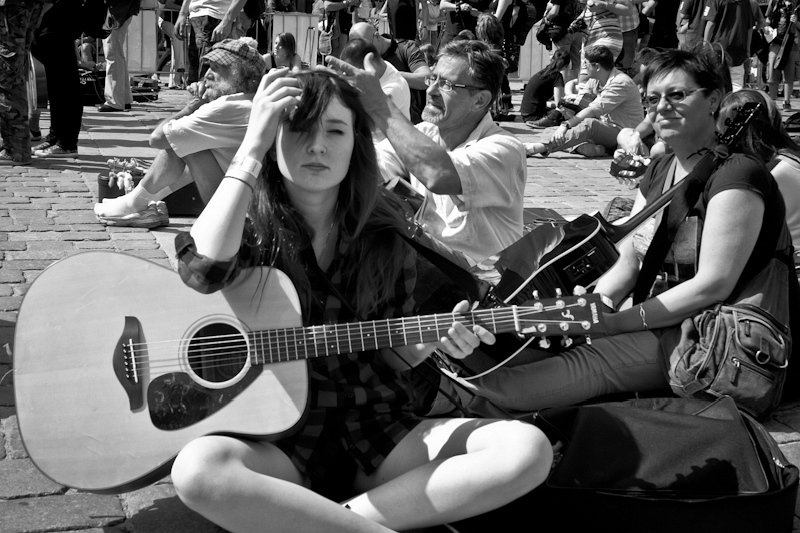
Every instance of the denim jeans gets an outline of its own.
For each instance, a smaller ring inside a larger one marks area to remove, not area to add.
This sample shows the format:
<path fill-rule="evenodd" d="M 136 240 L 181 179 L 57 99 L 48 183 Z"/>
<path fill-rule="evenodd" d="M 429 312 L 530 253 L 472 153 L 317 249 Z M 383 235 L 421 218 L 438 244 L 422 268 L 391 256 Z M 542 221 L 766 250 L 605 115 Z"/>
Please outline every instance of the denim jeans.
<path fill-rule="evenodd" d="M 526 349 L 504 366 L 484 376 L 469 381 L 469 388 L 475 388 L 472 392 L 453 384 L 450 380 L 442 379 L 440 386 L 456 398 L 470 414 L 491 417 L 504 417 L 535 411 L 542 408 L 572 405 L 603 395 L 622 392 L 643 392 L 669 389 L 666 368 L 668 355 L 664 347 L 678 343 L 680 328 L 671 328 L 663 331 L 663 338 L 651 331 L 629 333 L 594 339 L 591 344 L 583 344 L 558 354 L 535 349 Z M 439 391 L 431 409 L 432 415 L 439 414 L 453 408 Z"/>

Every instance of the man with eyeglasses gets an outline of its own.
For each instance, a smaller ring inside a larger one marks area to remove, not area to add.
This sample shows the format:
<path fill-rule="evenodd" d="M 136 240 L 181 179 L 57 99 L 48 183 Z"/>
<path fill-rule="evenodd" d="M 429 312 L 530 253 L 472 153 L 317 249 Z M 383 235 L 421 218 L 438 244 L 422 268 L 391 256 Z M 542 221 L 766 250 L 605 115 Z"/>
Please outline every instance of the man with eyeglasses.
<path fill-rule="evenodd" d="M 415 124 L 421 121 L 421 112 L 425 106 L 427 85 L 425 85 L 424 78 L 430 75 L 431 71 L 425 59 L 416 42 L 410 39 L 395 38 L 387 34 L 380 34 L 373 25 L 367 22 L 360 22 L 353 25 L 348 36 L 350 40 L 358 38 L 374 44 L 383 60 L 394 66 L 407 82 L 411 91 L 411 119 Z"/>
<path fill-rule="evenodd" d="M 622 128 L 634 128 L 643 120 L 643 112 L 638 87 L 628 75 L 615 69 L 613 53 L 606 46 L 591 46 L 584 50 L 585 65 L 589 78 L 585 91 L 598 96 L 571 118 L 561 123 L 548 143 L 525 143 L 528 156 L 539 154 L 546 156 L 549 152 L 564 150 L 575 147 L 577 152 L 583 155 L 596 157 L 615 150 L 617 146 L 617 137 Z"/>
<path fill-rule="evenodd" d="M 527 174 L 524 147 L 516 137 L 495 124 L 489 111 L 499 92 L 504 68 L 503 58 L 481 41 L 452 41 L 443 48 L 428 79 L 427 102 L 422 114 L 423 122 L 414 126 L 381 91 L 370 56 L 365 59 L 365 70 L 357 69 L 334 58 L 328 58 L 329 66 L 346 74 L 360 90 L 367 111 L 387 138 L 377 145 L 383 180 L 390 186 L 405 184 L 424 197 L 416 218 L 429 235 L 477 263 L 509 246 L 522 236 L 523 195 Z"/>

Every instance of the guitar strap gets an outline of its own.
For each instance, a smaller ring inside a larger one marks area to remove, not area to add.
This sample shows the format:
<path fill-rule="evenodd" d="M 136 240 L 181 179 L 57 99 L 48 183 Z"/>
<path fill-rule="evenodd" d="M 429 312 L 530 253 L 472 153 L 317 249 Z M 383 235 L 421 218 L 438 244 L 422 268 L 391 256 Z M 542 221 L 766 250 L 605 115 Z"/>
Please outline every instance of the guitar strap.
<path fill-rule="evenodd" d="M 687 176 L 676 186 L 684 188 L 675 197 L 664 211 L 662 218 L 643 260 L 642 265 L 632 296 L 633 304 L 637 305 L 646 299 L 667 255 L 679 227 L 699 198 L 708 180 L 718 164 L 727 157 L 727 150 L 719 148 L 715 151 L 706 151 L 701 160 Z"/>

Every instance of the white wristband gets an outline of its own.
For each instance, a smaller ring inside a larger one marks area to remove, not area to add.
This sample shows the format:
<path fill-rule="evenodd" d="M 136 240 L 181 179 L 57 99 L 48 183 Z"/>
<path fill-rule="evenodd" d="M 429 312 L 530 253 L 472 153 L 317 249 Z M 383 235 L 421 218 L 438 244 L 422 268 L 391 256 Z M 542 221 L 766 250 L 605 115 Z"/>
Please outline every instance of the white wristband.
<path fill-rule="evenodd" d="M 257 178 L 261 172 L 262 166 L 261 162 L 253 158 L 245 156 L 240 156 L 236 155 L 232 160 L 229 168 L 229 172 L 237 170 L 248 174 L 254 178 Z"/>

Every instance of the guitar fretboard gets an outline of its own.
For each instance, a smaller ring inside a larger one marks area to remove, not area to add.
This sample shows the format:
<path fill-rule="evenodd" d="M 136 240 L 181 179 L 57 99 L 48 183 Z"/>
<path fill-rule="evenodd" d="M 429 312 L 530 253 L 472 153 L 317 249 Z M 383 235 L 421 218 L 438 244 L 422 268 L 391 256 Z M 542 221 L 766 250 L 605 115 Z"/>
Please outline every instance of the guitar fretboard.
<path fill-rule="evenodd" d="M 542 334 L 562 334 L 572 329 L 585 330 L 589 327 L 587 320 L 580 321 L 570 314 L 563 316 L 559 314 L 570 307 L 561 303 L 549 307 L 541 305 L 529 307 L 516 306 L 476 311 L 464 314 L 452 313 L 361 322 L 257 331 L 249 334 L 251 349 L 251 364 L 261 364 L 283 362 L 347 353 L 434 342 L 443 337 L 454 322 L 460 322 L 468 328 L 479 325 L 494 333 L 513 331 L 524 331 L 531 328 Z M 585 302 L 575 305 L 585 307 Z"/>

